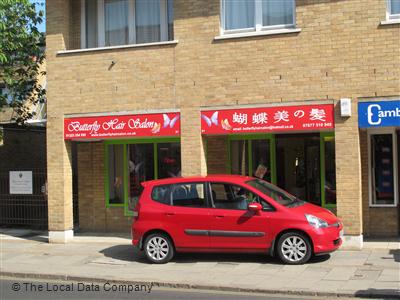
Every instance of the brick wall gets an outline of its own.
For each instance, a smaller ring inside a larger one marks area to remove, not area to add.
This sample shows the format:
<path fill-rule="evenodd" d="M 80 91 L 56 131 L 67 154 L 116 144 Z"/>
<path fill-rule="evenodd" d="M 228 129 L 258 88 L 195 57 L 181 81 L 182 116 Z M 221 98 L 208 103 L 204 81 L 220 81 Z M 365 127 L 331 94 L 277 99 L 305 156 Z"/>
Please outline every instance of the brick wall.
<path fill-rule="evenodd" d="M 336 117 L 336 130 L 338 213 L 344 220 L 348 233 L 356 235 L 362 233 L 361 188 L 361 164 L 357 121 L 356 98 L 365 97 L 400 95 L 400 34 L 399 25 L 380 26 L 380 21 L 385 19 L 385 2 L 374 0 L 348 0 L 344 1 L 308 0 L 297 1 L 296 14 L 297 26 L 303 30 L 299 33 L 214 41 L 219 34 L 219 1 L 200 0 L 196 1 L 174 0 L 174 38 L 179 41 L 176 45 L 168 45 L 56 55 L 57 50 L 77 48 L 80 43 L 80 19 L 76 1 L 51 0 L 47 2 L 48 111 L 49 171 L 49 204 L 49 213 L 55 217 L 50 220 L 51 228 L 69 228 L 66 215 L 70 209 L 55 210 L 57 203 L 67 209 L 71 198 L 68 186 L 71 182 L 68 150 L 63 140 L 62 118 L 65 114 L 82 113 L 130 111 L 142 111 L 148 109 L 180 109 L 182 114 L 182 166 L 184 175 L 203 174 L 207 172 L 203 141 L 200 134 L 200 107 L 220 106 L 284 104 L 288 102 L 330 99 L 336 101 L 342 97 L 353 98 L 353 116 L 347 119 Z M 115 65 L 110 68 L 111 61 L 116 61 Z"/>
<path fill-rule="evenodd" d="M 230 172 L 228 165 L 227 166 L 228 160 L 228 140 L 226 136 L 210 136 L 205 138 L 206 142 L 207 154 L 207 168 L 208 174 L 222 174 Z"/>

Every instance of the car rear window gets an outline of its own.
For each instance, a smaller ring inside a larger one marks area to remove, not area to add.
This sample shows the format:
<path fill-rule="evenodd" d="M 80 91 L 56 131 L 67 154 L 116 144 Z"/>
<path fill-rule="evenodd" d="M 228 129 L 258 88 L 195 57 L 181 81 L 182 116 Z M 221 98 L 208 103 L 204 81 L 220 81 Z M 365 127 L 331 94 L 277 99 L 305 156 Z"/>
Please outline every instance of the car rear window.
<path fill-rule="evenodd" d="M 153 188 L 152 193 L 152 199 L 157 202 L 164 204 L 171 205 L 171 192 L 170 194 L 171 185 L 160 185 L 162 186 L 157 186 Z"/>

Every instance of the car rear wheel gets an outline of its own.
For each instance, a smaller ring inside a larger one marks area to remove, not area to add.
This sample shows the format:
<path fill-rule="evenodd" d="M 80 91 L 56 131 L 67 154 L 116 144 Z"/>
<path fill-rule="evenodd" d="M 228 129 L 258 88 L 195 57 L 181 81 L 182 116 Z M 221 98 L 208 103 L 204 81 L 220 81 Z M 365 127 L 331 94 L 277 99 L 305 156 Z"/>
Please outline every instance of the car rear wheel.
<path fill-rule="evenodd" d="M 311 244 L 308 238 L 303 234 L 296 232 L 289 232 L 284 234 L 279 238 L 277 246 L 277 252 L 279 257 L 284 263 L 293 265 L 306 263 L 311 257 L 312 253 L 312 249 Z"/>
<path fill-rule="evenodd" d="M 160 264 L 166 263 L 171 260 L 174 255 L 174 248 L 172 243 L 169 237 L 162 233 L 155 233 L 150 235 L 145 239 L 144 246 L 144 251 L 146 256 L 149 261 L 153 263 Z"/>

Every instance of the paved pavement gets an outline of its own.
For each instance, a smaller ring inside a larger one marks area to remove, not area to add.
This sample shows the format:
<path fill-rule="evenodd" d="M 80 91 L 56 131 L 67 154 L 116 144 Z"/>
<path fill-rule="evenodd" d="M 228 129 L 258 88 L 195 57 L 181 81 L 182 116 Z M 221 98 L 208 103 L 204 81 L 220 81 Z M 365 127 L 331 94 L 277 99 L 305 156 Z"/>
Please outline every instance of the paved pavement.
<path fill-rule="evenodd" d="M 296 295 L 363 296 L 400 297 L 400 240 L 388 242 L 374 241 L 366 244 L 363 250 L 353 251 L 342 250 L 326 256 L 316 257 L 308 264 L 297 266 L 282 265 L 278 260 L 262 255 L 212 254 L 178 254 L 172 262 L 164 265 L 156 265 L 148 264 L 143 255 L 130 245 L 130 240 L 124 237 L 96 236 L 77 236 L 73 242 L 66 244 L 47 244 L 47 236 L 8 231 L 0 234 L 1 274 L 5 276 L 68 280 L 105 282 L 148 283 L 153 282 L 158 287 L 193 288 L 231 291 L 296 294 Z"/>

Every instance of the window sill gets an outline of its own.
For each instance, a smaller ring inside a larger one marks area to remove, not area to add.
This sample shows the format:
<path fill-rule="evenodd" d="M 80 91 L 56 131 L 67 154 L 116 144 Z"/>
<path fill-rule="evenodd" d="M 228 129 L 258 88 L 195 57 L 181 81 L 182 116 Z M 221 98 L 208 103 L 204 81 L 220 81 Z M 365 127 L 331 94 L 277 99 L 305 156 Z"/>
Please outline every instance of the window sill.
<path fill-rule="evenodd" d="M 278 29 L 261 31 L 231 34 L 228 34 L 217 36 L 213 39 L 216 40 L 223 40 L 227 39 L 244 38 L 249 37 L 266 36 L 271 35 L 290 34 L 297 33 L 301 32 L 301 28 L 287 28 L 283 29 Z"/>
<path fill-rule="evenodd" d="M 62 50 L 57 52 L 57 55 L 61 55 L 79 53 L 94 52 L 101 51 L 105 51 L 119 49 L 139 48 L 146 47 L 160 46 L 169 45 L 176 45 L 178 42 L 178 40 L 174 40 L 170 41 L 166 41 L 149 43 L 138 44 L 134 44 L 115 46 L 102 47 L 92 48 L 81 49 L 67 50 Z"/>
<path fill-rule="evenodd" d="M 391 25 L 400 24 L 400 19 L 389 19 L 387 20 L 382 21 L 381 20 L 380 25 L 384 26 L 385 25 Z"/>
<path fill-rule="evenodd" d="M 397 204 L 370 204 L 369 207 L 372 208 L 396 208 L 397 206 Z"/>

